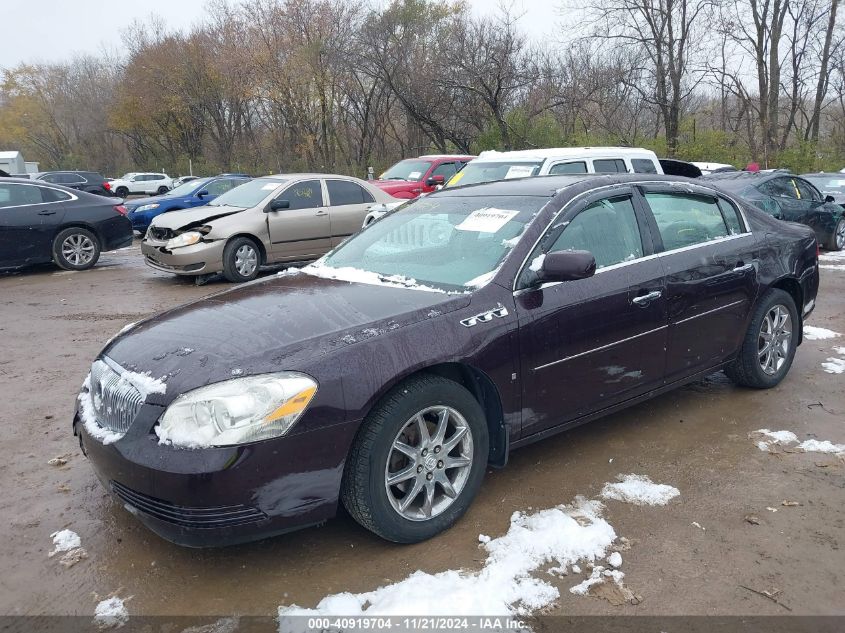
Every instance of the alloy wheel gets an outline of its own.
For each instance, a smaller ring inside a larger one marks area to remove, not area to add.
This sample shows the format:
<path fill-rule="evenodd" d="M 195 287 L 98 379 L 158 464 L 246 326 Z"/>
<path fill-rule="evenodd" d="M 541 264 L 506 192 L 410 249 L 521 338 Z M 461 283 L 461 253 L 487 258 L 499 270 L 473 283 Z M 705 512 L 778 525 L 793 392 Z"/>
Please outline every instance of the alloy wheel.
<path fill-rule="evenodd" d="M 92 240 L 86 235 L 76 233 L 68 236 L 62 243 L 61 250 L 62 255 L 66 261 L 75 266 L 83 266 L 91 262 L 95 254 L 96 248 Z"/>
<path fill-rule="evenodd" d="M 441 405 L 422 409 L 405 423 L 393 441 L 385 470 L 385 486 L 391 506 L 403 518 L 414 521 L 425 521 L 442 513 L 453 504 L 467 484 L 473 463 L 473 434 L 465 419 L 456 409 Z"/>
<path fill-rule="evenodd" d="M 776 304 L 768 310 L 762 322 L 758 339 L 758 355 L 760 366 L 767 375 L 774 375 L 782 368 L 789 354 L 792 336 L 792 320 L 788 309 L 780 304 Z"/>
<path fill-rule="evenodd" d="M 258 265 L 258 255 L 254 247 L 244 244 L 235 252 L 235 267 L 239 274 L 245 277 L 251 276 L 254 272 Z"/>
<path fill-rule="evenodd" d="M 841 250 L 845 248 L 845 220 L 840 220 L 836 228 L 835 242 L 837 249 Z"/>

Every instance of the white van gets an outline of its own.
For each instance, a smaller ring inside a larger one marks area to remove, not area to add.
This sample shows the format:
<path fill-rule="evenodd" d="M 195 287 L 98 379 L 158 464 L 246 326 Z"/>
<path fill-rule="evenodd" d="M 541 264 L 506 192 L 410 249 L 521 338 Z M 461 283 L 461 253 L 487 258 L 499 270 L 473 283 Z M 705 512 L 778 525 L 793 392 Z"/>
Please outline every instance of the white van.
<path fill-rule="evenodd" d="M 664 174 L 655 152 L 641 148 L 609 147 L 575 147 L 573 148 L 553 148 L 504 152 L 492 150 L 483 152 L 449 180 L 446 187 L 533 176 L 569 174 L 600 173 L 641 173 Z"/>

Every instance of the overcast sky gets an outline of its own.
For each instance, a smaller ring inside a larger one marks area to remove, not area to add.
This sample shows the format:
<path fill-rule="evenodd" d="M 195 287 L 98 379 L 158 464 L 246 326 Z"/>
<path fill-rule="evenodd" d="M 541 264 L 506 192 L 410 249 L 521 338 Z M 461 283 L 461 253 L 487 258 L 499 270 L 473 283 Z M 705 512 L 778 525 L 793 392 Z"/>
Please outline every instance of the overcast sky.
<path fill-rule="evenodd" d="M 121 32 L 136 19 L 145 20 L 153 13 L 163 17 L 176 28 L 187 28 L 203 17 L 206 0 L 73 0 L 43 0 L 17 1 L 3 0 L 0 22 L 0 67 L 9 68 L 23 62 L 50 61 L 65 61 L 79 53 L 98 53 L 104 50 L 119 51 Z M 512 4 L 515 14 L 524 14 L 520 21 L 523 30 L 534 39 L 552 35 L 558 19 L 555 0 L 504 0 L 507 6 Z M 467 0 L 475 13 L 481 15 L 495 12 L 503 0 Z"/>

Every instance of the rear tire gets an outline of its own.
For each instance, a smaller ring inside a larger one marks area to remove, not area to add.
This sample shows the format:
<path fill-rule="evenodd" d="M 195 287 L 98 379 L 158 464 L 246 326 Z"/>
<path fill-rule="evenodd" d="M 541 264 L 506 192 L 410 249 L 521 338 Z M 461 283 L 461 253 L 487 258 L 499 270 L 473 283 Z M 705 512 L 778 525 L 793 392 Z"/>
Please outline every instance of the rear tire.
<path fill-rule="evenodd" d="M 52 250 L 54 262 L 60 267 L 66 270 L 86 270 L 92 268 L 97 262 L 100 256 L 101 248 L 98 238 L 89 230 L 79 227 L 72 227 L 62 231 L 54 238 Z"/>
<path fill-rule="evenodd" d="M 168 187 L 162 186 L 158 188 L 157 193 L 158 195 L 162 195 L 168 192 L 169 191 Z"/>
<path fill-rule="evenodd" d="M 223 260 L 224 268 L 223 272 L 226 279 L 234 283 L 242 283 L 257 278 L 261 261 L 261 253 L 255 241 L 246 237 L 238 237 L 229 241 L 224 249 Z"/>
<path fill-rule="evenodd" d="M 788 372 L 794 359 L 801 324 L 794 301 L 788 293 L 779 289 L 771 289 L 762 298 L 755 311 L 744 339 L 738 357 L 724 370 L 728 377 L 738 385 L 748 387 L 762 389 L 772 388 L 781 382 Z"/>
<path fill-rule="evenodd" d="M 465 513 L 478 491 L 486 469 L 489 440 L 485 415 L 478 402 L 467 389 L 453 381 L 436 375 L 422 375 L 412 378 L 392 389 L 375 407 L 363 422 L 348 456 L 341 488 L 342 503 L 359 524 L 387 540 L 400 543 L 415 543 L 432 537 L 450 527 Z M 422 433 L 420 419 L 427 429 Z"/>
<path fill-rule="evenodd" d="M 825 250 L 837 251 L 842 250 L 845 246 L 845 216 L 843 216 L 836 225 L 833 232 L 824 245 Z"/>
<path fill-rule="evenodd" d="M 129 194 L 128 189 L 124 186 L 119 186 L 115 191 L 115 195 L 118 197 L 125 198 Z"/>

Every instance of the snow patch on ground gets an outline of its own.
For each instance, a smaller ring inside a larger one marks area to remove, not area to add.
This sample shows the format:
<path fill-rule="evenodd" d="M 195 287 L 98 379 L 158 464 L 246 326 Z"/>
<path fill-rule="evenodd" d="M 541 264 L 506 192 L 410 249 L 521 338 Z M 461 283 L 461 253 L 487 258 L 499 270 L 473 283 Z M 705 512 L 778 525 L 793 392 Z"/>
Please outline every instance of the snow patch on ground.
<path fill-rule="evenodd" d="M 55 532 L 50 535 L 53 540 L 54 549 L 47 556 L 52 557 L 58 553 L 62 552 L 66 552 L 73 549 L 81 547 L 81 540 L 78 534 L 71 530 L 67 529 L 63 529 Z"/>
<path fill-rule="evenodd" d="M 127 609 L 123 600 L 115 596 L 102 601 L 97 604 L 94 615 L 94 621 L 99 628 L 118 628 L 123 626 L 129 621 L 129 614 Z"/>
<path fill-rule="evenodd" d="M 613 552 L 607 559 L 608 564 L 613 568 L 617 568 L 621 567 L 622 563 L 622 558 L 620 552 Z"/>
<path fill-rule="evenodd" d="M 759 450 L 766 452 L 771 452 L 771 446 L 782 445 L 786 445 L 798 442 L 797 437 L 792 431 L 771 431 L 768 429 L 760 429 L 749 435 L 753 436 L 761 436 L 764 438 L 756 443 Z"/>
<path fill-rule="evenodd" d="M 806 325 L 803 328 L 804 339 L 809 340 L 822 340 L 834 338 L 841 336 L 841 334 L 832 330 L 824 328 Z"/>
<path fill-rule="evenodd" d="M 619 482 L 615 483 L 606 483 L 601 492 L 602 498 L 616 500 L 639 505 L 665 505 L 672 499 L 680 495 L 680 491 L 675 487 L 664 484 L 655 484 L 648 476 L 632 474 L 618 476 Z"/>
<path fill-rule="evenodd" d="M 545 565 L 555 562 L 561 569 L 582 560 L 592 562 L 603 558 L 616 536 L 614 529 L 601 515 L 603 507 L 600 502 L 578 497 L 573 505 L 556 507 L 531 514 L 517 512 L 512 515 L 510 527 L 506 535 L 482 543 L 481 547 L 487 550 L 488 556 L 481 571 L 449 570 L 435 574 L 416 571 L 404 580 L 364 593 L 356 594 L 345 592 L 324 597 L 313 610 L 294 605 L 278 607 L 279 631 L 288 631 L 296 620 L 285 621 L 285 616 L 422 615 L 426 614 L 512 616 L 527 614 L 547 606 L 560 596 L 557 588 L 530 575 Z"/>
<path fill-rule="evenodd" d="M 827 440 L 821 441 L 813 439 L 809 439 L 799 444 L 799 448 L 803 449 L 806 452 L 816 452 L 838 454 L 845 453 L 845 445 L 841 444 L 834 444 Z"/>
<path fill-rule="evenodd" d="M 828 357 L 821 365 L 824 371 L 831 374 L 841 374 L 845 373 L 845 358 Z"/>

